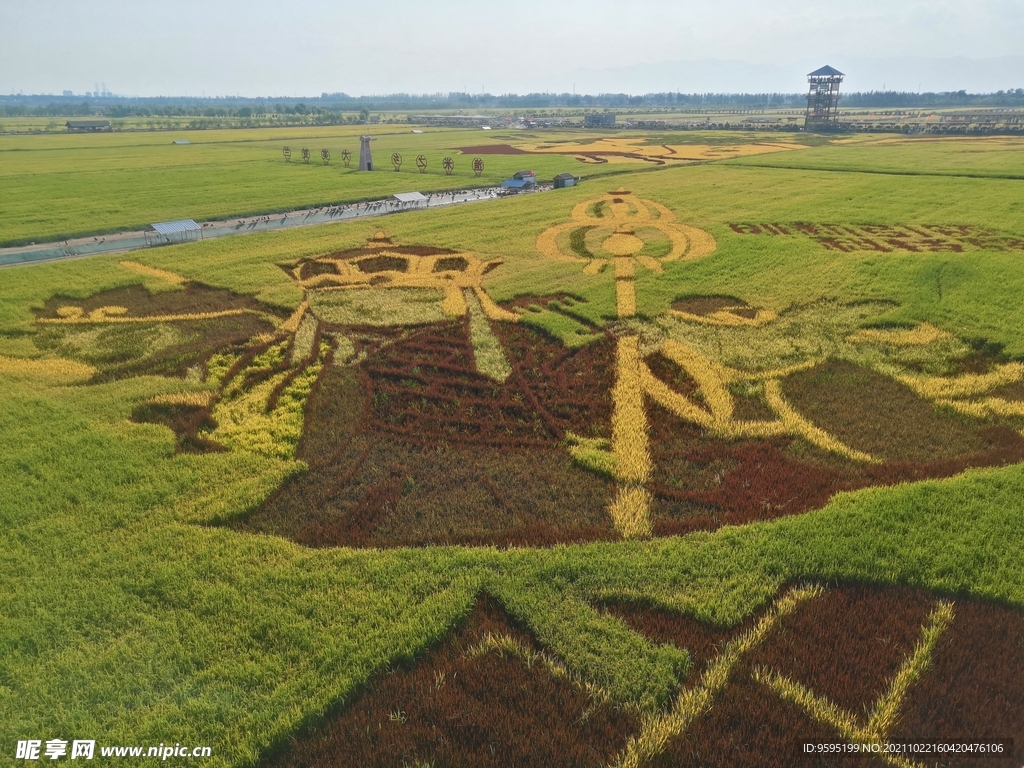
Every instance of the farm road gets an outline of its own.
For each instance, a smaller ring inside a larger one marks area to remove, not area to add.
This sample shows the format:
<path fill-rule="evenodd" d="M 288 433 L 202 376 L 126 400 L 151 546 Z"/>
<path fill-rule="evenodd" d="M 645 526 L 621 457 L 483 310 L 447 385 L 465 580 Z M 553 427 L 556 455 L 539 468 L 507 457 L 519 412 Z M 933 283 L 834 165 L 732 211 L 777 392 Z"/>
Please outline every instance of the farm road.
<path fill-rule="evenodd" d="M 202 239 L 206 239 L 316 225 L 334 222 L 357 220 L 414 210 L 449 206 L 499 198 L 507 194 L 500 187 L 448 192 L 437 192 L 426 195 L 424 200 L 401 202 L 392 198 L 358 203 L 331 205 L 273 214 L 202 223 Z M 0 267 L 140 250 L 151 246 L 157 236 L 150 232 L 148 244 L 145 231 L 140 230 L 50 243 L 0 249 Z M 545 185 L 538 189 L 545 190 L 549 188 Z M 158 245 L 172 244 L 168 241 Z"/>

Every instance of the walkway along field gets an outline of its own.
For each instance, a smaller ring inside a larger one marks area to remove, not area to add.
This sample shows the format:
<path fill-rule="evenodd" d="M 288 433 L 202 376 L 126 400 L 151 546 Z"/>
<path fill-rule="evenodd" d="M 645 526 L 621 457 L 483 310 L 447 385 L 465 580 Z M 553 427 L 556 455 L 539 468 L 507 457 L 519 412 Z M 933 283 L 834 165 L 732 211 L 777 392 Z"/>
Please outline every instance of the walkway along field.
<path fill-rule="evenodd" d="M 425 194 L 425 200 L 404 202 L 389 198 L 373 201 L 325 206 L 269 215 L 202 223 L 202 240 L 206 239 L 316 225 L 334 222 L 358 220 L 408 211 L 448 206 L 494 199 L 508 195 L 499 187 Z M 147 242 L 145 231 L 141 230 L 58 242 L 0 249 L 0 267 L 115 253 L 134 251 L 154 246 Z M 551 188 L 545 184 L 536 191 L 545 191 Z"/>

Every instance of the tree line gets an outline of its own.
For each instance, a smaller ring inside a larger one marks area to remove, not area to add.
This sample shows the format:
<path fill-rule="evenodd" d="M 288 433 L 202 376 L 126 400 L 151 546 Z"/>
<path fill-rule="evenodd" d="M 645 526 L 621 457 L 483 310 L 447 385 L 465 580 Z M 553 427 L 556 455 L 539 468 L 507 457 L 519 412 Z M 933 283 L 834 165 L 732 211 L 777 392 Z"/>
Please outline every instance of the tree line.
<path fill-rule="evenodd" d="M 366 121 L 372 111 L 495 110 L 573 109 L 584 115 L 587 110 L 700 109 L 723 109 L 800 108 L 806 103 L 806 93 L 693 93 L 665 92 L 634 95 L 621 93 L 592 95 L 535 93 L 494 95 L 452 92 L 429 95 L 395 94 L 353 97 L 342 93 L 323 93 L 320 97 L 263 99 L 220 97 L 206 99 L 165 97 L 143 98 L 111 97 L 81 100 L 65 98 L 56 101 L 44 96 L 0 96 L 0 117 L 82 117 L 96 115 L 117 118 L 229 118 L 247 120 L 289 116 L 321 122 Z M 842 95 L 840 105 L 847 108 L 992 107 L 1024 107 L 1024 87 L 991 93 L 975 94 L 959 91 L 915 93 L 899 91 L 850 92 Z"/>

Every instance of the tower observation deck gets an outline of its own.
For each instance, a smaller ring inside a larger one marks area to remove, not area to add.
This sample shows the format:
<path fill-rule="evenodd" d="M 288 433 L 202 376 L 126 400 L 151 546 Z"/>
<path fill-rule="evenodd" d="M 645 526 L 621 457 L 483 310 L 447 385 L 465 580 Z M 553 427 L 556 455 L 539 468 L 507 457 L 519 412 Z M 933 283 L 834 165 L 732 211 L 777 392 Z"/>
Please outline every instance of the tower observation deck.
<path fill-rule="evenodd" d="M 832 67 L 827 65 L 807 75 L 809 85 L 808 102 L 805 117 L 805 130 L 811 130 L 831 127 L 836 123 L 838 116 L 838 107 L 840 96 L 840 85 L 845 75 Z"/>

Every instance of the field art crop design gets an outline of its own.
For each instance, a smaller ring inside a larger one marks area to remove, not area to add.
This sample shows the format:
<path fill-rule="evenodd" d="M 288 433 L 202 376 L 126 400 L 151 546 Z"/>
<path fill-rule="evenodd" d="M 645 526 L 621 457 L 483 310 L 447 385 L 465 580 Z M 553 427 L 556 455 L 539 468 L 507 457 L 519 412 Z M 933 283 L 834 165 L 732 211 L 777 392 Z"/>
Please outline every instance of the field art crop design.
<path fill-rule="evenodd" d="M 849 252 L 861 251 L 927 253 L 960 253 L 971 250 L 987 250 L 1003 252 L 1018 252 L 1024 249 L 1024 239 L 973 226 L 923 225 L 912 226 L 811 224 L 804 223 L 788 224 L 773 223 L 747 224 L 731 223 L 730 227 L 735 233 L 750 235 L 785 236 L 801 235 L 810 238 L 830 250 Z"/>
<path fill-rule="evenodd" d="M 210 486 L 169 526 L 177 537 L 208 536 L 221 552 L 246 551 L 252 577 L 221 562 L 204 562 L 211 583 L 238 578 L 238 593 L 279 594 L 302 618 L 285 629 L 264 613 L 229 643 L 236 685 L 256 663 L 245 654 L 263 643 L 286 655 L 303 674 L 259 680 L 271 701 L 244 723 L 254 734 L 224 762 L 265 766 L 788 766 L 798 762 L 798 741 L 881 745 L 899 739 L 1018 739 L 1005 760 L 892 755 L 801 758 L 800 765 L 1017 765 L 1024 756 L 1024 612 L 999 582 L 953 583 L 945 560 L 913 572 L 903 512 L 883 506 L 901 494 L 938 495 L 942 478 L 967 485 L 1024 463 L 1024 364 L 995 345 L 960 336 L 932 321 L 891 323 L 895 299 L 813 296 L 781 307 L 692 279 L 737 242 L 797 239 L 831 254 L 872 252 L 902 258 L 1020 252 L 1024 241 L 986 227 L 707 223 L 659 200 L 639 183 L 573 201 L 531 231 L 529 259 L 482 246 L 445 248 L 401 225 L 275 262 L 272 270 L 295 301 L 279 302 L 205 282 L 192 262 L 113 260 L 103 290 L 53 294 L 33 306 L 30 326 L 18 341 L 33 357 L 0 356 L 0 374 L 91 403 L 109 392 L 130 391 L 132 428 L 173 438 L 174 483 Z M 178 611 L 194 590 L 161 564 L 141 581 L 155 585 L 143 598 Z M 919 534 L 930 541 L 976 525 L 966 502 Z M 509 290 L 508 275 L 562 269 L 558 290 Z M 1005 571 L 1020 560 L 994 535 L 984 552 Z M 209 610 L 244 598 L 213 586 L 199 601 Z M 240 497 L 222 504 L 214 489 L 222 475 Z M 1013 499 L 1020 484 L 1005 478 L 991 491 Z M 662 311 L 646 312 L 652 294 L 669 297 Z M 304 600 L 322 589 L 334 609 Z M 170 694 L 187 707 L 193 693 L 184 686 Z M 872 539 L 858 539 L 864 518 L 875 526 Z M 858 498 L 882 510 L 861 515 Z M 950 559 L 969 548 L 957 538 Z M 295 571 L 273 570 L 295 557 Z"/>

